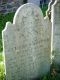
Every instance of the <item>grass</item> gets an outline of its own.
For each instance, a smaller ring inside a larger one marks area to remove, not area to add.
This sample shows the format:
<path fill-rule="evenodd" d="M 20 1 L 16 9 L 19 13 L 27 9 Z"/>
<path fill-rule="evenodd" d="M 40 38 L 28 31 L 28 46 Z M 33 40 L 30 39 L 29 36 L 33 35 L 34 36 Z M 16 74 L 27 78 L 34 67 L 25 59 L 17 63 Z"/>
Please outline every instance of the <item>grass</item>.
<path fill-rule="evenodd" d="M 1 51 L 0 53 L 0 80 L 5 80 L 5 72 L 3 60 L 4 60 L 2 53 Z"/>
<path fill-rule="evenodd" d="M 0 62 L 3 61 L 3 56 L 4 55 L 0 54 Z"/>
<path fill-rule="evenodd" d="M 46 15 L 46 10 L 48 9 L 48 5 L 46 3 L 45 6 L 44 4 L 42 8 L 41 6 L 41 9 L 45 18 Z"/>
<path fill-rule="evenodd" d="M 5 80 L 5 73 L 4 64 L 2 63 L 0 63 L 0 80 Z"/>

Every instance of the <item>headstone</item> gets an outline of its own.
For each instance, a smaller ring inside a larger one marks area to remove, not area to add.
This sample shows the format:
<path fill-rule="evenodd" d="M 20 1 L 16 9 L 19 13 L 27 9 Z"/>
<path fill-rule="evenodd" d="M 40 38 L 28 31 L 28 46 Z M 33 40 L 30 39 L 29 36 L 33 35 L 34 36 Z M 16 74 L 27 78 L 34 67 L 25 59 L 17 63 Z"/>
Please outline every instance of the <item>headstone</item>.
<path fill-rule="evenodd" d="M 15 14 L 13 21 L 13 24 L 9 22 L 7 23 L 5 28 L 2 33 L 3 41 L 3 48 L 5 55 L 6 72 L 6 79 L 9 80 L 29 80 L 33 79 L 32 80 L 36 78 L 40 78 L 40 76 L 42 76 L 47 73 L 50 69 L 50 61 L 51 63 L 50 55 L 51 53 L 50 46 L 51 48 L 50 43 L 51 45 L 50 38 L 50 33 L 48 36 L 48 31 L 49 31 L 47 27 L 48 27 L 44 20 L 42 12 L 40 8 L 35 5 L 31 3 L 27 3 L 27 4 L 22 5 L 17 11 Z"/>
<path fill-rule="evenodd" d="M 56 0 L 50 0 L 48 7 L 47 14 L 50 20 L 51 20 L 51 8 L 52 6 L 55 1 Z"/>
<path fill-rule="evenodd" d="M 60 0 L 56 0 L 52 7 L 52 12 L 51 10 L 52 14 L 52 20 L 51 18 L 52 22 L 52 28 L 53 32 L 52 30 L 53 35 L 52 38 L 52 44 L 53 42 L 52 46 L 53 45 L 52 49 L 54 57 L 54 62 L 58 64 L 60 64 Z"/>
<path fill-rule="evenodd" d="M 33 3 L 39 6 L 40 6 L 40 0 L 27 0 L 28 3 Z"/>
<path fill-rule="evenodd" d="M 46 34 L 45 32 L 46 36 L 48 36 L 49 37 L 48 44 L 50 43 L 49 47 L 50 51 L 49 49 L 50 52 L 49 57 L 50 55 L 51 61 L 52 64 L 52 59 L 53 57 L 51 51 L 51 38 L 52 32 L 51 34 L 52 25 L 51 21 L 50 21 L 48 16 L 47 13 L 44 19 L 45 21 L 45 28 Z"/>

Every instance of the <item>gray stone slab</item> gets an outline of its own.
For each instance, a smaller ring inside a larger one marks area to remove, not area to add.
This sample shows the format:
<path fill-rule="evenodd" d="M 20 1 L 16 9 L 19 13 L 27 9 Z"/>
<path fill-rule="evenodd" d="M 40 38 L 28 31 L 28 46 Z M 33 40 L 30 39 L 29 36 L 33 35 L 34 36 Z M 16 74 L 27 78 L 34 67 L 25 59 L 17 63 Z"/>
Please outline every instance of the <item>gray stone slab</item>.
<path fill-rule="evenodd" d="M 53 47 L 51 48 L 53 49 L 54 61 L 55 63 L 60 64 L 60 0 L 56 0 L 52 7 L 52 12 L 51 10 L 52 14 L 52 20 L 51 18 L 52 22 L 52 31 L 53 35 L 52 37 L 53 43 L 52 41 L 53 45 L 52 43 Z"/>
<path fill-rule="evenodd" d="M 33 4 L 29 3 L 24 5 L 23 5 L 19 8 L 15 14 L 13 21 L 13 24 L 9 22 L 5 24 L 7 25 L 6 26 L 2 33 L 3 41 L 3 48 L 5 57 L 6 73 L 6 79 L 9 80 L 31 80 L 31 79 L 39 77 L 47 73 L 50 69 L 50 63 L 51 61 L 50 56 L 51 52 L 50 47 L 51 49 L 50 43 L 51 45 L 50 38 L 51 37 L 49 31 L 50 33 L 50 28 L 48 31 L 48 23 L 46 24 L 45 20 L 44 20 L 42 12 L 40 8 Z"/>

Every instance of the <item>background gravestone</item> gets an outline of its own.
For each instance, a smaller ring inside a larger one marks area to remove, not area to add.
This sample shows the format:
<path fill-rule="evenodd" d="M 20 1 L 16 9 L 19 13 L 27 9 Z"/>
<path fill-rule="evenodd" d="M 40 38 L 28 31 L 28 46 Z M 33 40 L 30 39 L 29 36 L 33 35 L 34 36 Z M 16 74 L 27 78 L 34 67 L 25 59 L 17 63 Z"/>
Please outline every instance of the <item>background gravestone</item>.
<path fill-rule="evenodd" d="M 50 0 L 48 7 L 48 10 L 46 12 L 49 18 L 50 20 L 51 18 L 51 8 L 53 4 L 55 1 L 56 0 Z"/>
<path fill-rule="evenodd" d="M 50 46 L 51 48 L 50 43 L 50 35 L 47 35 L 48 32 L 47 27 L 48 27 L 44 20 L 41 9 L 35 5 L 30 3 L 27 4 L 23 5 L 19 8 L 15 14 L 13 21 L 13 24 L 9 23 L 11 22 L 6 23 L 6 26 L 2 33 L 3 43 L 3 49 L 5 54 L 5 58 L 6 72 L 6 79 L 9 80 L 28 80 L 32 79 L 33 80 L 35 78 L 41 78 L 39 77 L 47 73 L 50 69 L 50 61 L 51 63 L 50 55 L 51 53 Z"/>
<path fill-rule="evenodd" d="M 51 21 L 49 19 L 48 15 L 46 14 L 45 18 L 44 16 L 45 26 L 45 32 L 46 30 L 45 34 L 48 39 L 48 42 L 46 43 L 50 44 L 48 50 L 49 48 L 49 52 L 50 54 L 49 55 L 51 59 L 51 63 L 52 62 L 52 58 L 51 47 L 51 38 L 52 32 L 51 34 L 52 25 Z"/>
<path fill-rule="evenodd" d="M 40 0 L 27 0 L 28 3 L 33 3 L 39 6 L 40 6 Z"/>
<path fill-rule="evenodd" d="M 52 23 L 53 35 L 53 42 L 52 47 L 53 45 L 52 50 L 53 48 L 54 61 L 55 63 L 60 64 L 60 0 L 56 0 L 52 7 L 52 12 L 51 10 L 52 14 L 52 18 L 51 21 L 52 19 Z"/>

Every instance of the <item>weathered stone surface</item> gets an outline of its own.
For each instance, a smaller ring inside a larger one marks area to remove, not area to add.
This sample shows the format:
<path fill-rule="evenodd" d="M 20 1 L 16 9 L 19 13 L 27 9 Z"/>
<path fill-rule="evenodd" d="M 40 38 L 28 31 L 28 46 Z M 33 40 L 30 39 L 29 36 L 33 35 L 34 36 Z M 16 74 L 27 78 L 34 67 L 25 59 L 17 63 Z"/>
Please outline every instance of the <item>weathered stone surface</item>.
<path fill-rule="evenodd" d="M 51 10 L 52 14 L 52 20 L 51 18 L 52 22 L 52 27 L 53 33 L 52 31 L 53 35 L 52 37 L 54 37 L 52 39 L 53 41 L 52 44 L 53 42 L 52 46 L 54 58 L 54 62 L 58 64 L 60 64 L 60 0 L 56 0 L 52 7 L 52 12 Z"/>
<path fill-rule="evenodd" d="M 48 10 L 46 12 L 49 18 L 50 20 L 51 18 L 51 8 L 53 4 L 55 1 L 56 0 L 50 0 L 48 7 Z"/>
<path fill-rule="evenodd" d="M 50 21 L 48 16 L 46 15 L 45 19 L 44 17 L 45 25 L 45 29 L 46 33 L 45 33 L 48 38 L 49 38 L 48 43 L 52 44 L 51 43 L 51 38 L 52 32 L 51 34 L 52 25 L 51 21 Z M 51 51 L 51 46 L 50 44 L 49 47 L 50 50 L 48 51 Z M 51 57 L 51 52 L 50 55 Z"/>
<path fill-rule="evenodd" d="M 50 50 L 51 52 L 50 47 L 51 47 L 50 44 L 51 44 L 50 41 L 50 28 L 48 31 L 48 22 L 47 25 L 43 17 L 42 12 L 40 8 L 33 4 L 29 3 L 30 4 L 26 4 L 20 7 L 17 11 L 15 15 L 13 20 L 13 24 L 12 25 L 9 21 L 6 25 L 6 28 L 4 29 L 2 33 L 3 41 L 3 47 L 5 55 L 6 72 L 6 79 L 9 80 L 29 80 L 35 78 L 37 78 L 45 74 L 49 71 L 50 67 L 50 52 L 51 54 Z"/>

